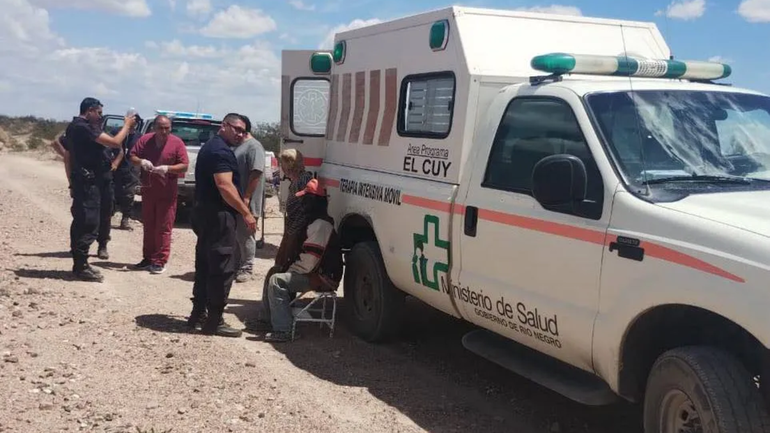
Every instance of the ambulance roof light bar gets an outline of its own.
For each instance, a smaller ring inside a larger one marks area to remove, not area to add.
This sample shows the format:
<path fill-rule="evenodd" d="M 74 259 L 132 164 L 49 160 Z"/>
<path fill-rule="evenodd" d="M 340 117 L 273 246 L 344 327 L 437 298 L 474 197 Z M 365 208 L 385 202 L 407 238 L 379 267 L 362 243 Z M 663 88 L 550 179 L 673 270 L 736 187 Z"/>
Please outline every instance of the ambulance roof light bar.
<path fill-rule="evenodd" d="M 155 110 L 156 115 L 165 115 L 172 119 L 175 118 L 198 119 L 212 120 L 215 118 L 210 114 L 200 113 L 184 112 L 168 110 Z"/>
<path fill-rule="evenodd" d="M 632 56 L 616 56 L 558 53 L 551 53 L 533 57 L 530 64 L 533 69 L 549 73 L 555 77 L 565 74 L 576 74 L 679 79 L 687 79 L 695 81 L 708 81 L 729 77 L 732 71 L 729 65 L 717 62 L 666 60 L 641 58 Z"/>

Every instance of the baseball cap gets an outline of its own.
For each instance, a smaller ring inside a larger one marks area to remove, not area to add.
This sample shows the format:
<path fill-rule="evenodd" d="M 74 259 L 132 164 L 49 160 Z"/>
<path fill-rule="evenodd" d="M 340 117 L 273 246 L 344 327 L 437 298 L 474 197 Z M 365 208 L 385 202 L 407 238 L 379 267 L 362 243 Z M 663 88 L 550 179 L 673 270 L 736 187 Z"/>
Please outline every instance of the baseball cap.
<path fill-rule="evenodd" d="M 295 195 L 296 197 L 300 197 L 306 194 L 310 194 L 322 197 L 326 197 L 326 192 L 324 188 L 320 186 L 320 185 L 317 179 L 313 178 L 307 184 L 304 190 L 298 191 Z"/>

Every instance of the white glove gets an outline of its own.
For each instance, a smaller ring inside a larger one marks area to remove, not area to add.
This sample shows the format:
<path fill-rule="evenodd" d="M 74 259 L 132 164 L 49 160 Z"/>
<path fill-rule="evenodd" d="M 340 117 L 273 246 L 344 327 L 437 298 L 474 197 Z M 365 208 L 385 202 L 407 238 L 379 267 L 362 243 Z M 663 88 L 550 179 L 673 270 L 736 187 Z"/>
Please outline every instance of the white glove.
<path fill-rule="evenodd" d="M 163 175 L 167 174 L 168 170 L 168 166 L 166 165 L 156 166 L 152 171 L 153 173 Z"/>
<path fill-rule="evenodd" d="M 141 168 L 147 171 L 150 171 L 154 169 L 154 167 L 152 163 L 149 160 L 143 159 L 141 161 Z"/>

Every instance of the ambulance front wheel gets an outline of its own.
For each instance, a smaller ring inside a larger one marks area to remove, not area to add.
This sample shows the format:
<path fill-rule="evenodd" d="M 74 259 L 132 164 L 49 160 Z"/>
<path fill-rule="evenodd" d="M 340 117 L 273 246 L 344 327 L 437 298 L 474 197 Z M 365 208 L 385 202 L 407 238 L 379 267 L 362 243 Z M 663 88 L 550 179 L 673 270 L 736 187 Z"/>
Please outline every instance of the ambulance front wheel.
<path fill-rule="evenodd" d="M 770 433 L 770 420 L 762 397 L 751 375 L 737 358 L 728 353 L 713 347 L 696 346 L 673 349 L 658 357 L 649 375 L 644 403 L 644 432 L 649 433 L 679 433 L 683 432 L 704 433 Z"/>
<path fill-rule="evenodd" d="M 405 295 L 395 287 L 387 274 L 381 253 L 377 242 L 369 242 L 356 243 L 347 255 L 344 279 L 345 319 L 350 329 L 354 334 L 368 342 L 377 342 L 384 341 L 394 336 L 400 327 Z"/>

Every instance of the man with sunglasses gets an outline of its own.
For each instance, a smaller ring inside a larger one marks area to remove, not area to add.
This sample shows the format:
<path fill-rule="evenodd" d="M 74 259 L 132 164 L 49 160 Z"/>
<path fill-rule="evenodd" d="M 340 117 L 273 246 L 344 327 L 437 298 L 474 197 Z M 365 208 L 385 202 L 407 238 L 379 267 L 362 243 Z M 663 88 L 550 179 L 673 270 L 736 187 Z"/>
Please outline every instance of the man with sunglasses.
<path fill-rule="evenodd" d="M 196 186 L 195 195 L 195 205 L 192 215 L 193 230 L 197 237 L 195 264 L 195 278 L 193 288 L 193 308 L 187 323 L 191 328 L 200 326 L 203 334 L 236 337 L 241 336 L 241 330 L 228 326 L 223 319 L 223 314 L 235 276 L 240 257 L 236 233 L 238 214 L 242 216 L 250 234 L 256 232 L 256 220 L 248 206 L 241 198 L 240 189 L 241 182 L 237 160 L 232 148 L 242 142 L 247 133 L 244 119 L 234 112 L 224 117 L 220 131 L 202 146 L 196 160 L 195 175 Z"/>
<path fill-rule="evenodd" d="M 72 119 L 65 132 L 68 143 L 67 147 L 70 157 L 70 172 L 73 203 L 71 209 L 73 220 L 70 231 L 71 243 L 71 251 L 73 258 L 73 272 L 78 279 L 99 282 L 103 281 L 103 275 L 88 264 L 89 247 L 97 238 L 99 231 L 103 191 L 107 188 L 111 188 L 111 167 L 105 157 L 105 147 L 120 148 L 128 132 L 135 123 L 135 116 L 126 116 L 123 127 L 114 137 L 102 131 L 102 113 L 103 105 L 95 98 L 87 97 L 80 103 L 80 114 Z"/>
<path fill-rule="evenodd" d="M 143 259 L 135 267 L 156 274 L 163 273 L 170 256 L 171 238 L 177 207 L 178 178 L 186 173 L 189 163 L 189 159 L 186 147 L 182 139 L 171 133 L 172 123 L 169 117 L 161 114 L 154 118 L 153 126 L 154 132 L 143 135 L 129 152 L 131 163 L 142 169 L 141 176 L 143 240 Z"/>

